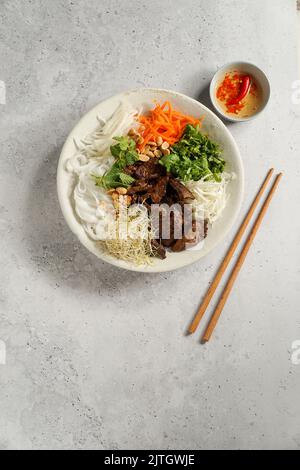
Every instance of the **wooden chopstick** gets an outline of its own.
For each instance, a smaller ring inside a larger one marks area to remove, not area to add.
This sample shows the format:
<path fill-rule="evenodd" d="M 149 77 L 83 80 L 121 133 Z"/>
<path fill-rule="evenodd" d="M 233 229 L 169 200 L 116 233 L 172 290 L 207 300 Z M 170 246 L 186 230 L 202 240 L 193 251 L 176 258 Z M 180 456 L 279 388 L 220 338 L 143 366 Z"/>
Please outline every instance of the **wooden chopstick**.
<path fill-rule="evenodd" d="M 195 332 L 208 306 L 213 295 L 216 290 L 229 263 L 232 258 L 241 239 L 248 225 L 259 202 L 267 186 L 274 171 L 272 167 L 268 173 L 259 190 L 247 214 L 234 239 L 220 267 L 199 308 L 189 328 L 188 332 L 191 334 Z"/>
<path fill-rule="evenodd" d="M 274 182 L 262 207 L 262 208 L 257 217 L 249 235 L 245 243 L 237 261 L 231 273 L 228 281 L 223 291 L 220 299 L 217 305 L 211 318 L 207 328 L 202 338 L 202 342 L 208 342 L 212 334 L 227 300 L 240 270 L 247 255 L 251 245 L 254 239 L 268 208 L 272 198 L 276 190 L 282 176 L 282 172 L 276 176 L 276 178 Z"/>

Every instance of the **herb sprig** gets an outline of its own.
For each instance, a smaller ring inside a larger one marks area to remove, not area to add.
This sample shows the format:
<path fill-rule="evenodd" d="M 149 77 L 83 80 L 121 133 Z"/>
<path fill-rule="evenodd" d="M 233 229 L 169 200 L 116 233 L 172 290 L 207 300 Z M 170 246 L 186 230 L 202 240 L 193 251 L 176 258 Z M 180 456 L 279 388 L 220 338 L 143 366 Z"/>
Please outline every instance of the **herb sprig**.
<path fill-rule="evenodd" d="M 185 182 L 192 180 L 197 181 L 204 177 L 221 181 L 221 175 L 224 170 L 226 161 L 221 156 L 221 151 L 218 145 L 209 139 L 206 135 L 202 134 L 197 126 L 193 126 L 188 124 L 185 129 L 183 136 L 178 142 L 171 147 L 171 153 L 162 157 L 159 162 L 170 172 L 176 177 Z"/>
<path fill-rule="evenodd" d="M 110 170 L 107 171 L 104 175 L 100 177 L 95 175 L 92 175 L 94 179 L 97 186 L 101 186 L 106 189 L 110 189 L 118 187 L 128 187 L 135 181 L 134 178 L 129 175 L 123 171 L 128 165 L 131 165 L 138 161 L 138 155 L 136 151 L 136 144 L 134 140 L 127 136 L 123 136 L 119 137 L 114 137 L 114 140 L 118 142 L 110 147 L 111 153 L 116 159 Z"/>

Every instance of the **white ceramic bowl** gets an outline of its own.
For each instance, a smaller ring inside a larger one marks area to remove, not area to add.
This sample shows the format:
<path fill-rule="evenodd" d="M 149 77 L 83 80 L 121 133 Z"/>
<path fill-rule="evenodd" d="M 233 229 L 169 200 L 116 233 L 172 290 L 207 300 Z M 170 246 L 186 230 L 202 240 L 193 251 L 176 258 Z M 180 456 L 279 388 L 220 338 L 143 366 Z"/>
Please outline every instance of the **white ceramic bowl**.
<path fill-rule="evenodd" d="M 63 215 L 70 228 L 85 247 L 99 258 L 108 262 L 118 267 L 130 270 L 144 272 L 163 272 L 177 269 L 195 262 L 211 251 L 216 245 L 222 241 L 234 222 L 239 211 L 243 196 L 244 178 L 243 165 L 238 148 L 230 132 L 216 115 L 196 100 L 176 92 L 160 89 L 140 89 L 119 94 L 108 99 L 97 105 L 84 116 L 70 133 L 64 145 L 60 156 L 57 173 L 57 182 L 58 196 Z M 75 213 L 73 200 L 74 176 L 66 171 L 65 166 L 66 161 L 75 151 L 74 138 L 78 141 L 93 131 L 96 127 L 98 122 L 96 118 L 98 115 L 109 118 L 122 99 L 129 100 L 132 105 L 138 108 L 150 109 L 153 105 L 154 100 L 161 102 L 169 100 L 176 109 L 196 117 L 205 116 L 203 129 L 214 140 L 219 143 L 223 151 L 223 155 L 228 164 L 227 170 L 235 172 L 237 178 L 229 183 L 229 200 L 221 218 L 210 229 L 202 249 L 196 251 L 190 250 L 179 253 L 168 253 L 167 258 L 163 260 L 153 258 L 153 264 L 149 266 L 136 266 L 130 263 L 116 259 L 101 250 L 98 244 L 89 238 Z"/>
<path fill-rule="evenodd" d="M 225 65 L 218 70 L 212 79 L 210 86 L 210 98 L 213 105 L 217 112 L 225 119 L 232 122 L 242 122 L 251 120 L 255 118 L 264 110 L 267 105 L 269 101 L 270 95 L 270 84 L 268 79 L 264 72 L 259 68 L 255 65 L 247 62 L 233 62 Z M 247 117 L 242 118 L 242 117 L 231 115 L 226 114 L 219 105 L 216 96 L 216 89 L 218 84 L 222 79 L 226 73 L 234 71 L 233 70 L 247 74 L 252 75 L 255 80 L 259 83 L 262 89 L 262 104 L 260 108 L 254 115 Z"/>

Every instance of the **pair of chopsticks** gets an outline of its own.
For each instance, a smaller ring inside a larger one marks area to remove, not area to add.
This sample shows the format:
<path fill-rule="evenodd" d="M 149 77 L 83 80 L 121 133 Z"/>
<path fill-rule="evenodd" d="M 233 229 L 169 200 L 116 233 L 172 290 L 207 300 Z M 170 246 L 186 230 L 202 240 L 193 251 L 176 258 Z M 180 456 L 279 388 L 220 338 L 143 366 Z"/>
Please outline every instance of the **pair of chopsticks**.
<path fill-rule="evenodd" d="M 210 339 L 235 282 L 252 243 L 264 217 L 282 176 L 280 172 L 276 177 L 248 236 L 240 254 L 234 266 L 220 298 L 202 338 L 202 342 L 206 342 Z M 271 168 L 261 186 L 250 208 L 231 245 L 215 277 L 204 298 L 202 303 L 191 324 L 188 331 L 190 334 L 195 332 L 226 270 L 243 236 L 248 225 L 253 217 L 254 212 L 260 201 L 264 192 L 266 189 L 273 173 L 275 169 Z"/>

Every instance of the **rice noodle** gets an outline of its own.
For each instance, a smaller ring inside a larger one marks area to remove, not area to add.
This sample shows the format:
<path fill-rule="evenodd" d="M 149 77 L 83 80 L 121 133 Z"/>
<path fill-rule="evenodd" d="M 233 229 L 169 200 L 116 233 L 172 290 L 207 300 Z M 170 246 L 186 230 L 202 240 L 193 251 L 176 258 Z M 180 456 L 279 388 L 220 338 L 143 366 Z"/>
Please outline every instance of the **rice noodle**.
<path fill-rule="evenodd" d="M 75 205 L 75 211 L 85 231 L 92 240 L 100 242 L 102 247 L 113 256 L 137 264 L 149 263 L 151 252 L 151 234 L 149 230 L 149 217 L 145 207 L 130 207 L 126 216 L 126 239 L 120 235 L 119 230 L 120 221 L 116 215 L 112 200 L 103 187 L 96 186 L 92 175 L 101 176 L 110 169 L 115 160 L 110 154 L 110 147 L 114 142 L 113 138 L 117 135 L 126 135 L 129 129 L 138 125 L 136 119 L 137 111 L 123 101 L 117 108 L 110 119 L 106 121 L 98 116 L 99 124 L 95 131 L 86 137 L 80 143 L 74 142 L 77 150 L 72 157 L 67 160 L 65 167 L 67 171 L 76 175 L 76 183 L 73 194 Z"/>
<path fill-rule="evenodd" d="M 137 125 L 136 124 L 135 116 L 137 115 L 137 110 L 127 103 L 122 101 L 112 115 L 107 121 L 98 115 L 99 126 L 92 133 L 87 136 L 79 143 L 75 142 L 79 155 L 85 156 L 89 158 L 92 157 L 101 157 L 110 155 L 110 147 L 114 142 L 113 137 L 117 135 L 123 135 L 127 134 L 130 128 Z"/>

